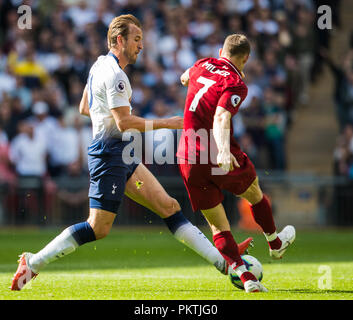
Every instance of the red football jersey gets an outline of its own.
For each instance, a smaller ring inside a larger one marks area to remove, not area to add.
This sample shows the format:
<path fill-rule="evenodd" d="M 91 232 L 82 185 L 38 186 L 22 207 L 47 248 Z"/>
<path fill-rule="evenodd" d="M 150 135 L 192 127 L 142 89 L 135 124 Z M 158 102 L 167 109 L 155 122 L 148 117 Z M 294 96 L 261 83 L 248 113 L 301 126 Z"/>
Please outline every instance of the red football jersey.
<path fill-rule="evenodd" d="M 223 107 L 234 116 L 247 95 L 247 87 L 243 81 L 239 70 L 234 66 L 230 60 L 222 57 L 218 59 L 214 58 L 207 58 L 199 60 L 189 69 L 189 81 L 184 113 L 184 126 L 177 153 L 177 157 L 187 160 L 190 163 L 211 163 L 216 164 L 216 157 L 218 152 L 212 132 L 214 116 L 217 106 Z M 233 128 L 231 124 L 230 141 L 231 152 L 235 155 L 242 152 L 238 144 L 233 136 Z"/>

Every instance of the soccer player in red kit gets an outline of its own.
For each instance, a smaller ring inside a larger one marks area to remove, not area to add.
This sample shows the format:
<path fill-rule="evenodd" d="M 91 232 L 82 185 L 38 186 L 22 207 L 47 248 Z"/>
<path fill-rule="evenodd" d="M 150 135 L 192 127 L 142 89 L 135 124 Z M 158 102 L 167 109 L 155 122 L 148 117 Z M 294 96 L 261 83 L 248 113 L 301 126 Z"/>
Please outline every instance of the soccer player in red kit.
<path fill-rule="evenodd" d="M 207 58 L 199 60 L 181 76 L 181 81 L 184 86 L 189 86 L 185 104 L 183 133 L 180 140 L 177 154 L 180 172 L 187 190 L 194 211 L 201 210 L 211 228 L 215 245 L 222 255 L 242 281 L 246 292 L 268 291 L 246 268 L 239 253 L 238 246 L 234 239 L 230 230 L 230 226 L 222 202 L 224 198 L 221 190 L 226 190 L 249 201 L 255 221 L 260 225 L 269 244 L 270 257 L 281 258 L 288 247 L 295 240 L 295 230 L 293 226 L 286 226 L 281 232 L 277 234 L 269 201 L 260 189 L 254 165 L 240 147 L 234 138 L 231 118 L 236 114 L 247 95 L 247 87 L 242 79 L 244 75 L 242 71 L 250 53 L 250 45 L 246 36 L 239 34 L 233 34 L 226 38 L 223 47 L 220 51 L 220 58 Z"/>

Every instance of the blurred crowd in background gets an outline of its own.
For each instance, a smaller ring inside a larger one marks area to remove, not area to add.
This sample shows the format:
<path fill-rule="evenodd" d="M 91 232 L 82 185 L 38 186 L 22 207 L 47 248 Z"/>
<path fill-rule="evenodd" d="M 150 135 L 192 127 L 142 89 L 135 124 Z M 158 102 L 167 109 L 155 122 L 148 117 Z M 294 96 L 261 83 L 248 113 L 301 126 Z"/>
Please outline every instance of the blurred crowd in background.
<path fill-rule="evenodd" d="M 333 154 L 334 158 L 334 175 L 348 177 L 349 179 L 353 179 L 353 32 L 352 30 L 350 42 L 350 49 L 344 58 L 340 63 L 335 63 L 326 50 L 321 50 L 320 54 L 329 67 L 334 77 L 334 97 L 333 97 L 337 120 L 338 120 L 340 134 L 337 138 L 336 146 Z"/>
<path fill-rule="evenodd" d="M 78 114 L 78 107 L 90 68 L 98 56 L 107 54 L 106 35 L 109 24 L 115 15 L 130 13 L 139 18 L 143 25 L 144 39 L 144 49 L 136 64 L 125 68 L 133 89 L 132 104 L 134 113 L 143 117 L 160 118 L 183 114 L 186 89 L 179 84 L 179 76 L 198 59 L 209 56 L 217 57 L 226 35 L 237 32 L 244 32 L 251 41 L 252 49 L 250 59 L 245 68 L 245 81 L 248 87 L 248 96 L 234 120 L 234 133 L 243 148 L 258 168 L 286 170 L 286 134 L 293 120 L 293 114 L 298 105 L 308 103 L 308 87 L 315 79 L 312 75 L 319 75 L 324 59 L 319 49 L 328 48 L 330 36 L 314 28 L 318 1 L 312 0 L 102 0 L 95 1 L 59 0 L 48 1 L 40 0 L 25 1 L 11 0 L 0 0 L 0 179 L 8 182 L 15 181 L 17 176 L 58 177 L 66 175 L 87 175 L 86 150 L 91 138 L 90 120 Z M 19 30 L 17 8 L 23 4 L 29 5 L 32 10 L 32 29 Z M 338 17 L 334 17 L 334 23 L 339 24 Z"/>

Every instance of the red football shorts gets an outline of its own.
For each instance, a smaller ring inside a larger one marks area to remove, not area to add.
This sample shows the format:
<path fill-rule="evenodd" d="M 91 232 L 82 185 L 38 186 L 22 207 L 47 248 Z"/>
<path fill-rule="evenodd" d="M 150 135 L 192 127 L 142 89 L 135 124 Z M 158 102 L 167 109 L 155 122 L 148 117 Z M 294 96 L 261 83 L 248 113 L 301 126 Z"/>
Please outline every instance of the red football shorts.
<path fill-rule="evenodd" d="M 244 152 L 243 154 L 237 154 L 236 158 L 241 168 L 235 168 L 226 175 L 213 175 L 211 169 L 218 167 L 210 164 L 179 164 L 179 169 L 188 193 L 191 203 L 193 211 L 210 209 L 215 207 L 225 199 L 221 190 L 226 190 L 236 195 L 239 195 L 245 192 L 250 186 L 256 178 L 256 173 L 254 165 Z M 222 169 L 218 168 L 218 172 Z"/>

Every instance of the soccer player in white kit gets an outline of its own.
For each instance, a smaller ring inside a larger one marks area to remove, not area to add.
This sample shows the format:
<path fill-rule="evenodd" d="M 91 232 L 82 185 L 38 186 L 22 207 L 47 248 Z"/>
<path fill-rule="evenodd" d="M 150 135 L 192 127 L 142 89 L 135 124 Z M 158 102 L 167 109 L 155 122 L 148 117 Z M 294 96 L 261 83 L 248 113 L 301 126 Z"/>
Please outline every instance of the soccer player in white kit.
<path fill-rule="evenodd" d="M 105 56 L 100 56 L 91 68 L 90 72 L 80 105 L 80 113 L 88 116 L 92 119 L 93 133 L 93 140 L 88 150 L 88 162 L 90 174 L 90 187 L 89 191 L 90 209 L 87 221 L 76 224 L 67 228 L 41 250 L 35 254 L 27 252 L 20 256 L 19 265 L 12 282 L 11 290 L 21 290 L 26 283 L 36 276 L 44 266 L 76 250 L 80 245 L 103 238 L 108 235 L 113 223 L 120 203 L 124 194 L 133 200 L 159 215 L 163 220 L 176 239 L 180 241 L 204 258 L 224 274 L 228 274 L 228 266 L 224 259 L 218 251 L 198 228 L 193 225 L 185 218 L 177 201 L 168 195 L 164 189 L 148 169 L 138 161 L 128 165 L 123 157 L 123 149 L 130 141 L 125 141 L 122 136 L 124 131 L 134 128 L 143 133 L 148 128 L 158 129 L 163 128 L 178 129 L 183 127 L 183 118 L 175 117 L 164 119 L 148 120 L 131 114 L 131 99 L 132 91 L 128 77 L 123 70 L 129 64 L 135 63 L 139 53 L 143 49 L 141 25 L 137 18 L 132 15 L 122 15 L 113 19 L 109 27 L 107 38 L 109 53 Z M 243 254 L 252 239 L 248 239 L 238 246 Z"/>

